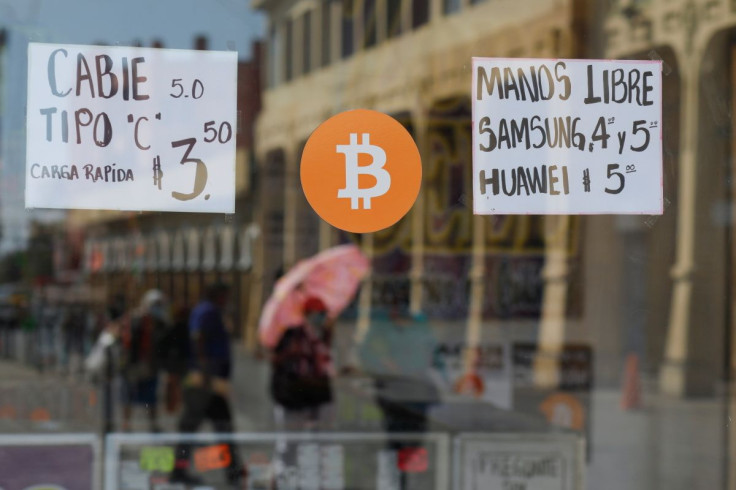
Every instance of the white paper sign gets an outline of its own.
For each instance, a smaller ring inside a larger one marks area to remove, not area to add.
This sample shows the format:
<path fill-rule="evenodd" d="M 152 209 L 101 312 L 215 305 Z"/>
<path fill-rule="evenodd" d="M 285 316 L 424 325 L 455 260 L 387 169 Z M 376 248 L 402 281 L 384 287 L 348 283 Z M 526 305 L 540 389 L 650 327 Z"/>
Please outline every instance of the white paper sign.
<path fill-rule="evenodd" d="M 571 434 L 461 434 L 456 440 L 456 487 L 460 490 L 582 490 L 584 486 L 584 445 L 579 437 Z"/>
<path fill-rule="evenodd" d="M 472 91 L 474 214 L 663 214 L 662 170 L 662 98 L 661 61 L 610 61 L 474 58 Z"/>
<path fill-rule="evenodd" d="M 56 208 L 214 212 L 233 213 L 235 197 L 235 156 L 237 81 L 237 54 L 233 52 L 215 52 L 124 47 L 105 47 L 30 43 L 29 47 L 27 119 L 26 208 Z"/>

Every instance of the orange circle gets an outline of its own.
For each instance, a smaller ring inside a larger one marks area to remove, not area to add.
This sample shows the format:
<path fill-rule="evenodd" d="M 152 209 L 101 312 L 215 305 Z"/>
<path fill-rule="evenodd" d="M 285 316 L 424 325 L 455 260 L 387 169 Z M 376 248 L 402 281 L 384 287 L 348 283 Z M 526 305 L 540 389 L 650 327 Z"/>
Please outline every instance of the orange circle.
<path fill-rule="evenodd" d="M 320 217 L 335 227 L 349 232 L 364 233 L 377 231 L 388 227 L 399 221 L 411 208 L 420 190 L 422 172 L 420 155 L 416 145 L 408 131 L 397 121 L 388 115 L 375 111 L 359 109 L 337 114 L 323 123 L 312 133 L 303 150 L 300 172 L 302 186 L 307 200 Z"/>

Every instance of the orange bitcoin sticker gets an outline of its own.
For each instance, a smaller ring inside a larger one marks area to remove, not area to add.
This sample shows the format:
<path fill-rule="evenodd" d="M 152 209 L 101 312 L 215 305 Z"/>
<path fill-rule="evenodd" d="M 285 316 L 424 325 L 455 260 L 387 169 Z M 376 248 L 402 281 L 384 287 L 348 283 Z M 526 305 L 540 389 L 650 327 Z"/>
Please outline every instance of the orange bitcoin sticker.
<path fill-rule="evenodd" d="M 335 227 L 349 232 L 364 233 L 373 232 L 389 227 L 398 221 L 411 209 L 419 192 L 422 176 L 421 159 L 416 145 L 408 131 L 397 121 L 386 114 L 369 110 L 352 110 L 334 116 L 323 123 L 313 132 L 306 144 L 302 155 L 300 172 L 302 185 L 307 200 L 320 217 Z"/>

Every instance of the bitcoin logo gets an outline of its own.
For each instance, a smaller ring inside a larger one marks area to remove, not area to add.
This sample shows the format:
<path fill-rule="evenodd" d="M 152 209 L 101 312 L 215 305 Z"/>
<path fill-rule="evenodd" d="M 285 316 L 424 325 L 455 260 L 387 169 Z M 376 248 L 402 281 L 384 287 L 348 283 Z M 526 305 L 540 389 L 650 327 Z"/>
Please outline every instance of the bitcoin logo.
<path fill-rule="evenodd" d="M 306 199 L 320 217 L 332 225 L 343 230 L 359 233 L 374 232 L 388 227 L 399 221 L 411 209 L 420 189 L 422 176 L 421 161 L 417 147 L 408 131 L 397 120 L 380 112 L 365 110 L 352 110 L 333 116 L 318 127 L 312 134 L 306 144 L 302 155 L 300 171 L 302 186 Z"/>
<path fill-rule="evenodd" d="M 338 198 L 351 198 L 351 209 L 359 209 L 359 201 L 363 199 L 363 209 L 371 209 L 371 199 L 383 195 L 390 189 L 391 181 L 390 174 L 383 167 L 386 162 L 386 155 L 383 149 L 370 143 L 370 134 L 363 134 L 361 144 L 357 140 L 358 134 L 350 133 L 350 145 L 336 145 L 337 152 L 345 154 L 346 166 L 346 186 L 338 191 Z M 359 188 L 359 174 L 370 174 L 376 179 L 376 185 L 369 188 Z M 362 153 L 369 154 L 373 160 L 369 166 L 358 166 L 358 156 Z"/>

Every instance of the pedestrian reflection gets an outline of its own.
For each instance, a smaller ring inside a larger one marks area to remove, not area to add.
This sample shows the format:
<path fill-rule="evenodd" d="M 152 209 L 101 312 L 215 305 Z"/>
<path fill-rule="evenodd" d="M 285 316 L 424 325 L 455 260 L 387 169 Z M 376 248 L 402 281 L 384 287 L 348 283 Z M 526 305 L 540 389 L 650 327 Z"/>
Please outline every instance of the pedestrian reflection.
<path fill-rule="evenodd" d="M 161 367 L 160 351 L 162 347 L 162 342 L 170 326 L 166 299 L 162 292 L 157 290 L 149 290 L 144 295 L 137 310 L 132 315 L 127 326 L 122 333 L 122 344 L 124 350 L 122 376 L 124 385 L 123 430 L 130 431 L 133 406 L 141 406 L 147 411 L 151 432 L 159 432 L 158 419 L 158 379 Z"/>
<path fill-rule="evenodd" d="M 230 290 L 229 286 L 223 283 L 216 283 L 207 287 L 205 297 L 192 311 L 189 321 L 189 330 L 191 341 L 191 349 L 189 359 L 189 371 L 184 381 L 183 398 L 183 412 L 179 421 L 178 428 L 181 433 L 189 434 L 197 431 L 206 418 L 210 420 L 215 431 L 219 433 L 232 433 L 234 429 L 230 398 L 230 383 L 232 372 L 232 355 L 231 334 L 226 327 L 223 312 L 229 300 Z M 202 480 L 190 472 L 191 460 L 191 444 L 186 442 L 179 445 L 176 451 L 176 463 L 170 481 L 182 483 L 199 484 Z M 217 446 L 218 455 L 225 451 L 229 452 L 225 470 L 227 479 L 230 484 L 239 484 L 246 474 L 234 444 Z M 210 458 L 205 451 L 200 459 L 204 461 Z"/>
<path fill-rule="evenodd" d="M 309 297 L 303 307 L 304 319 L 302 323 L 286 329 L 271 354 L 271 373 L 270 392 L 275 404 L 275 420 L 277 428 L 281 430 L 298 430 L 332 426 L 333 410 L 332 380 L 333 372 L 331 349 L 334 321 L 327 316 L 327 309 L 323 301 L 315 297 Z"/>
<path fill-rule="evenodd" d="M 438 392 L 431 377 L 431 365 L 436 342 L 423 314 L 410 314 L 398 308 L 392 308 L 388 315 L 377 314 L 359 348 L 359 354 L 362 367 L 374 379 L 376 390 L 376 400 L 384 416 L 384 428 L 390 432 L 424 432 L 427 428 L 427 412 L 432 405 L 438 402 Z"/>
<path fill-rule="evenodd" d="M 386 314 L 376 313 L 365 337 L 358 347 L 359 358 L 364 371 L 374 379 L 377 403 L 383 415 L 383 424 L 389 438 L 387 446 L 395 455 L 397 465 L 402 468 L 419 455 L 425 455 L 427 450 L 413 443 L 399 442 L 390 438 L 393 433 L 424 432 L 428 429 L 428 410 L 439 401 L 439 393 L 431 377 L 431 366 L 436 343 L 425 316 L 421 314 L 412 314 L 396 305 Z M 408 488 L 408 469 L 400 473 L 398 485 L 402 488 Z"/>

